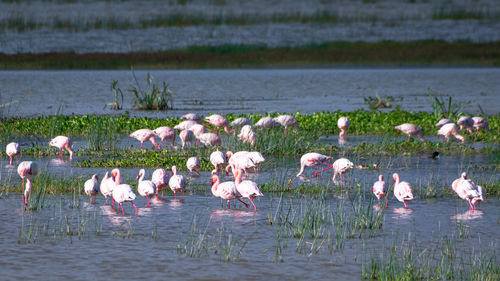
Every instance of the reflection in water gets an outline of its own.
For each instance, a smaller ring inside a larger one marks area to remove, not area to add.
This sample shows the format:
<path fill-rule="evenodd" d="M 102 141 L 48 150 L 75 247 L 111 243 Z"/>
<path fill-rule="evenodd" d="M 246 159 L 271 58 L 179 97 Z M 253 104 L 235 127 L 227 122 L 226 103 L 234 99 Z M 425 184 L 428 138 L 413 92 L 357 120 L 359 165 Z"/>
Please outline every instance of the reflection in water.
<path fill-rule="evenodd" d="M 62 159 L 55 158 L 50 160 L 50 164 L 54 165 L 55 166 L 65 166 L 65 165 L 70 163 L 71 160 L 67 159 L 66 160 Z"/>
<path fill-rule="evenodd" d="M 410 215 L 412 214 L 413 210 L 409 208 L 401 207 L 393 210 L 393 211 L 395 215 L 391 216 L 396 219 L 398 218 L 401 219 L 407 219 L 411 217 Z"/>
<path fill-rule="evenodd" d="M 456 220 L 472 220 L 481 218 L 483 216 L 483 212 L 480 210 L 468 210 L 462 214 L 458 214 L 451 216 L 451 219 Z"/>
<path fill-rule="evenodd" d="M 172 210 L 176 210 L 180 208 L 178 207 L 181 207 L 184 201 L 184 199 L 174 199 L 169 202 L 169 205 Z"/>
<path fill-rule="evenodd" d="M 229 218 L 233 218 L 235 222 L 236 221 L 240 223 L 244 223 L 249 222 L 254 220 L 254 218 L 257 214 L 256 212 L 243 210 L 223 209 L 216 209 L 218 210 L 213 210 L 210 216 L 210 219 L 217 220 L 221 220 Z"/>
<path fill-rule="evenodd" d="M 130 217 L 124 216 L 121 215 L 121 212 L 118 212 L 110 206 L 109 205 L 100 206 L 103 215 L 107 217 L 111 223 L 112 226 L 119 226 L 123 223 L 129 221 L 130 221 Z"/>
<path fill-rule="evenodd" d="M 344 146 L 347 142 L 347 140 L 345 136 L 341 137 L 339 137 L 338 142 L 339 146 Z"/>
<path fill-rule="evenodd" d="M 149 207 L 141 207 L 143 208 L 138 208 L 138 216 L 150 216 L 153 212 L 153 208 Z"/>

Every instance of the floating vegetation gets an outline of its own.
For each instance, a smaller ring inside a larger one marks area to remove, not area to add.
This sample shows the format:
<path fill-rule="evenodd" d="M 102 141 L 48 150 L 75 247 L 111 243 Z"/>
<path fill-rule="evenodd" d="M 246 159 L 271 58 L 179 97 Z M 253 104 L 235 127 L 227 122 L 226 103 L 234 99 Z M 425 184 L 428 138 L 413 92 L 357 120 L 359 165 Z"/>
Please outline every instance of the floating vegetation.
<path fill-rule="evenodd" d="M 132 71 L 133 75 L 136 85 L 130 90 L 135 96 L 134 103 L 134 107 L 138 109 L 145 110 L 169 110 L 173 109 L 173 97 L 174 95 L 168 84 L 163 80 L 162 86 L 158 85 L 154 80 L 153 76 L 148 72 L 147 75 L 147 85 L 145 89 L 142 88 L 136 77 L 134 72 Z"/>
<path fill-rule="evenodd" d="M 364 101 L 364 103 L 369 105 L 370 110 L 376 110 L 381 108 L 383 109 L 388 108 L 392 108 L 392 106 L 391 102 L 395 101 L 394 97 L 385 95 L 386 96 L 381 97 L 377 94 L 375 94 L 375 97 L 370 96 L 366 97 L 363 97 Z"/>

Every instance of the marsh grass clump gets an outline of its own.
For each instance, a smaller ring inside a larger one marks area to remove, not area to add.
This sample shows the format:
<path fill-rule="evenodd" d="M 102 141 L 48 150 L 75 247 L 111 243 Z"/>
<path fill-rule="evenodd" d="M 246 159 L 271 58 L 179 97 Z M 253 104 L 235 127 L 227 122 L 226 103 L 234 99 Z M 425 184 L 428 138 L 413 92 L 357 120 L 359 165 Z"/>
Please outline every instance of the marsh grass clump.
<path fill-rule="evenodd" d="M 443 97 L 434 90 L 428 88 L 428 94 L 431 99 L 431 103 L 433 110 L 434 117 L 437 119 L 441 118 L 456 119 L 463 113 L 463 110 L 471 106 L 471 101 L 459 103 L 453 102 L 451 96 L 448 96 L 448 100 L 443 99 Z"/>
<path fill-rule="evenodd" d="M 173 98 L 174 94 L 167 83 L 163 81 L 162 85 L 158 85 L 154 80 L 153 76 L 149 73 L 147 73 L 147 84 L 146 89 L 142 88 L 135 75 L 132 71 L 136 86 L 129 90 L 135 95 L 134 100 L 134 107 L 141 110 L 166 110 L 173 109 Z"/>
<path fill-rule="evenodd" d="M 107 106 L 114 110 L 121 110 L 123 107 L 123 100 L 124 98 L 123 93 L 121 89 L 117 87 L 118 81 L 114 79 L 111 85 L 111 92 L 114 98 L 114 101 L 111 103 L 105 104 L 104 108 L 108 107 Z M 121 99 L 121 104 L 120 101 L 120 97 Z"/>

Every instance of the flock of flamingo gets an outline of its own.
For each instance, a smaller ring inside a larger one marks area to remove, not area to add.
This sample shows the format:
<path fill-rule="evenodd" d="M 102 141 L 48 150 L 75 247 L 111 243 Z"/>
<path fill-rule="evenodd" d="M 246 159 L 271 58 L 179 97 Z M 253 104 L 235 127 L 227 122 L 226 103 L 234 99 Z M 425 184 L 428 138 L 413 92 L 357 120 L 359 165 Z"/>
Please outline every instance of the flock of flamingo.
<path fill-rule="evenodd" d="M 241 141 L 254 145 L 258 136 L 252 127 L 272 128 L 280 125 L 284 127 L 284 133 L 286 137 L 288 127 L 292 127 L 298 132 L 298 120 L 291 115 L 281 115 L 275 118 L 263 116 L 254 126 L 247 118 L 239 118 L 230 123 L 225 117 L 215 114 L 205 118 L 207 124 L 203 125 L 203 119 L 198 114 L 189 113 L 181 117 L 182 122 L 173 128 L 167 127 L 160 127 L 154 130 L 140 129 L 129 135 L 141 142 L 141 150 L 145 141 L 150 141 L 155 148 L 160 149 L 163 142 L 167 145 L 168 140 L 172 149 L 179 149 L 175 144 L 176 130 L 180 130 L 181 149 L 185 149 L 186 145 L 196 139 L 196 146 L 200 142 L 207 146 L 222 145 L 218 130 L 222 128 L 226 133 L 235 135 L 235 130 L 228 127 L 241 127 L 238 137 Z M 258 210 L 252 199 L 263 196 L 257 184 L 249 180 L 242 180 L 243 175 L 252 169 L 258 174 L 258 165 L 266 159 L 257 151 L 222 152 L 217 149 L 210 156 L 210 161 L 214 166 L 211 179 L 211 190 L 213 195 L 227 201 L 227 206 L 230 210 L 230 200 L 237 200 L 249 207 L 242 199 L 248 199 L 256 212 Z M 137 206 L 132 202 L 137 198 L 132 185 L 123 183 L 119 168 L 105 173 L 99 185 L 97 173 L 84 183 L 84 189 L 91 203 L 95 201 L 99 192 L 104 196 L 107 204 L 110 196 L 114 209 L 116 201 L 124 216 L 123 202 L 131 202 L 137 216 Z M 137 192 L 148 200 L 146 207 L 151 206 L 151 197 L 160 195 L 168 185 L 177 200 L 177 193 L 180 192 L 182 198 L 186 183 L 184 176 L 177 173 L 177 166 L 171 166 L 171 175 L 164 169 L 155 169 L 150 180 L 145 180 L 146 173 L 144 169 L 140 170 L 137 176 Z M 336 182 L 337 174 L 342 179 L 342 175 L 354 167 L 353 163 L 345 158 L 338 159 L 331 164 L 332 157 L 313 152 L 304 154 L 300 160 L 300 170 L 296 177 L 301 177 L 306 167 L 315 167 L 325 165 L 324 169 L 314 171 L 314 176 L 328 169 L 334 169 L 333 181 Z M 466 139 L 459 134 L 458 124 L 461 129 L 473 134 L 473 128 L 476 128 L 476 133 L 481 129 L 488 130 L 488 121 L 481 117 L 461 117 L 456 124 L 450 119 L 442 119 L 435 126 L 440 128 L 437 135 L 443 135 L 447 142 L 452 135 L 463 143 Z M 485 190 L 473 182 L 464 172 L 461 177 L 452 182 L 452 188 L 459 197 L 467 201 L 472 211 L 476 209 L 476 204 L 484 200 Z M 39 172 L 37 162 L 23 161 L 18 166 L 17 171 L 25 186 L 22 198 L 24 207 L 28 204 L 31 196 L 31 181 Z M 408 208 L 407 202 L 414 199 L 412 188 L 408 182 L 400 181 L 399 174 L 393 173 L 394 196 Z M 65 136 L 57 136 L 48 144 L 59 149 L 59 158 L 63 158 L 63 149 L 68 150 L 70 161 L 73 157 L 72 140 Z M 379 201 L 385 197 L 385 205 L 388 206 L 387 194 L 388 190 L 382 174 L 373 185 L 373 192 Z M 425 141 L 419 127 L 413 124 L 406 123 L 395 127 L 408 136 L 408 142 L 412 136 Z M 341 117 L 336 124 L 340 130 L 339 141 L 344 141 L 351 121 L 346 117 Z M 193 177 L 193 171 L 198 177 L 201 162 L 198 157 L 190 157 L 185 164 Z M 10 166 L 20 150 L 19 143 L 11 142 L 6 147 L 6 152 L 10 159 Z M 234 181 L 221 182 L 218 172 L 220 167 L 222 175 L 229 175 L 229 169 L 233 173 Z M 206 132 L 209 123 L 216 127 L 215 133 Z M 156 143 L 156 137 L 160 137 L 160 142 Z M 222 166 L 227 163 L 226 169 Z"/>

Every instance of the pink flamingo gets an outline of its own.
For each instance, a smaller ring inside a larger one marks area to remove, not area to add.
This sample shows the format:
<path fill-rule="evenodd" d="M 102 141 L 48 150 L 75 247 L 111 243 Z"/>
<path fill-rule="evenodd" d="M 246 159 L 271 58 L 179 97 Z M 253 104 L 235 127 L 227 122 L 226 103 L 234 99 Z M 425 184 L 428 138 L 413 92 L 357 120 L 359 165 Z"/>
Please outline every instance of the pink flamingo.
<path fill-rule="evenodd" d="M 137 208 L 135 204 L 134 205 L 133 200 L 135 200 L 136 196 L 131 185 L 121 183 L 123 182 L 121 178 L 120 170 L 116 168 L 112 170 L 111 174 L 115 181 L 115 185 L 113 188 L 112 192 L 112 196 L 113 200 L 117 202 L 119 206 L 121 206 L 122 211 L 122 215 L 124 215 L 123 203 L 125 202 L 129 202 L 134 206 L 135 210 L 135 214 L 137 217 Z"/>
<path fill-rule="evenodd" d="M 465 130 L 469 133 L 473 133 L 473 129 L 474 121 L 472 118 L 464 116 L 461 116 L 457 122 L 457 123 L 460 127 L 460 131 L 461 130 L 467 129 Z"/>
<path fill-rule="evenodd" d="M 169 176 L 166 170 L 161 168 L 155 170 L 152 175 L 152 179 L 151 181 L 155 184 L 156 188 L 156 195 L 158 196 L 159 191 L 161 190 L 162 192 L 162 199 L 163 197 L 163 191 L 166 186 L 167 188 L 167 184 L 169 180 Z"/>
<path fill-rule="evenodd" d="M 248 143 L 253 146 L 254 145 L 256 141 L 257 135 L 250 125 L 244 125 L 241 129 L 240 133 L 238 136 L 244 143 Z"/>
<path fill-rule="evenodd" d="M 298 122 L 296 118 L 290 115 L 281 115 L 275 118 L 274 117 L 274 121 L 284 126 L 284 134 L 286 137 L 287 133 L 287 128 L 293 126 L 298 134 L 299 131 L 298 126 Z"/>
<path fill-rule="evenodd" d="M 32 177 L 33 177 L 37 176 L 39 171 L 38 166 L 35 162 L 29 161 L 22 161 L 18 166 L 17 171 L 19 175 L 22 179 L 23 180 L 22 184 L 24 187 L 24 181 L 26 178 L 26 186 L 22 196 L 23 204 L 23 206 L 27 205 L 30 200 L 31 196 L 31 183 Z"/>
<path fill-rule="evenodd" d="M 255 125 L 255 127 L 262 127 L 268 129 L 268 128 L 272 128 L 278 126 L 279 126 L 279 124 L 275 122 L 274 118 L 270 117 L 262 117 Z"/>
<path fill-rule="evenodd" d="M 425 140 L 422 135 L 420 128 L 416 125 L 408 123 L 406 123 L 401 125 L 395 126 L 395 129 L 399 130 L 405 134 L 407 135 L 407 141 L 410 141 L 410 137 L 413 136 L 413 137 L 417 137 L 420 141 L 425 142 Z"/>
<path fill-rule="evenodd" d="M 299 172 L 296 176 L 297 177 L 301 176 L 304 171 L 305 167 L 315 167 L 321 164 L 327 165 L 329 167 L 320 171 L 315 170 L 314 176 L 325 170 L 332 168 L 331 164 L 325 162 L 330 160 L 333 158 L 317 153 L 307 153 L 302 156 L 300 160 L 301 168 Z"/>
<path fill-rule="evenodd" d="M 249 152 L 248 155 L 255 165 L 254 171 L 257 175 L 258 173 L 258 165 L 264 162 L 265 160 L 265 159 L 261 153 L 257 151 L 251 151 L 253 152 Z"/>
<path fill-rule="evenodd" d="M 229 134 L 230 133 L 235 134 L 235 129 L 229 130 L 228 125 L 228 120 L 224 117 L 220 115 L 216 114 L 214 114 L 205 118 L 205 121 L 216 127 L 217 127 L 216 133 L 218 136 L 220 128 L 223 128 L 225 132 Z"/>
<path fill-rule="evenodd" d="M 215 168 L 215 172 L 217 173 L 219 167 L 220 167 L 222 175 L 224 173 L 223 164 L 226 163 L 226 155 L 222 152 L 218 150 L 215 151 L 210 154 L 210 161 Z"/>
<path fill-rule="evenodd" d="M 191 174 L 192 177 L 194 171 L 198 177 L 200 175 L 199 170 L 201 166 L 201 162 L 199 158 L 197 157 L 191 157 L 187 160 L 186 165 Z"/>
<path fill-rule="evenodd" d="M 350 125 L 350 120 L 346 117 L 340 117 L 338 120 L 337 125 L 340 130 L 339 137 L 340 138 L 345 138 L 347 133 L 347 130 Z"/>
<path fill-rule="evenodd" d="M 194 121 L 190 120 L 185 120 L 187 121 L 182 121 L 182 122 L 175 126 L 174 125 L 174 129 L 182 131 L 182 130 L 191 129 L 191 128 L 193 125 L 197 125 L 198 123 Z"/>
<path fill-rule="evenodd" d="M 188 113 L 180 117 L 181 120 L 186 120 L 193 121 L 199 124 L 202 124 L 203 120 L 201 116 L 195 113 Z"/>
<path fill-rule="evenodd" d="M 198 136 L 198 140 L 204 144 L 206 146 L 212 146 L 221 145 L 221 139 L 217 134 L 211 133 L 204 133 Z"/>
<path fill-rule="evenodd" d="M 195 146 L 198 146 L 198 137 L 202 134 L 206 133 L 206 127 L 202 125 L 198 124 L 194 124 L 196 125 L 192 125 L 190 129 L 193 133 L 196 139 Z"/>
<path fill-rule="evenodd" d="M 242 127 L 246 125 L 252 125 L 252 123 L 249 119 L 242 117 L 236 119 L 230 123 L 230 126 L 235 127 Z"/>
<path fill-rule="evenodd" d="M 94 174 L 91 179 L 87 180 L 84 184 L 84 190 L 87 195 L 89 195 L 89 198 L 90 202 L 88 203 L 92 203 L 92 196 L 94 196 L 94 198 L 93 202 L 95 203 L 96 196 L 99 191 L 99 187 L 98 178 L 97 174 Z"/>
<path fill-rule="evenodd" d="M 488 122 L 485 118 L 481 117 L 472 117 L 472 119 L 474 122 L 473 127 L 476 128 L 476 135 L 479 131 L 479 129 L 484 129 L 485 132 L 488 132 L 488 128 L 489 126 Z"/>
<path fill-rule="evenodd" d="M 187 142 L 188 143 L 192 144 L 192 140 L 194 139 L 194 135 L 192 131 L 188 129 L 184 129 L 186 130 L 182 130 L 179 135 L 181 142 L 181 148 L 183 151 L 186 147 Z"/>
<path fill-rule="evenodd" d="M 393 174 L 394 186 L 394 194 L 397 199 L 404 204 L 405 208 L 409 208 L 408 207 L 406 202 L 409 201 L 414 200 L 413 192 L 412 189 L 411 185 L 407 182 L 403 181 L 400 182 L 399 174 L 395 173 Z"/>
<path fill-rule="evenodd" d="M 374 183 L 373 188 L 373 192 L 374 194 L 380 202 L 380 199 L 384 197 L 385 197 L 386 204 L 386 208 L 388 206 L 388 202 L 386 194 L 387 192 L 386 188 L 386 184 L 383 178 L 383 175 L 379 175 L 379 180 Z"/>
<path fill-rule="evenodd" d="M 248 205 L 239 198 L 241 198 L 241 194 L 237 191 L 237 188 L 235 182 L 225 182 L 221 183 L 219 177 L 213 170 L 211 179 L 212 183 L 211 188 L 212 193 L 215 197 L 219 197 L 223 199 L 223 200 L 227 200 L 227 205 L 229 210 L 230 208 L 230 200 L 234 200 L 235 199 L 241 201 L 248 209 Z"/>
<path fill-rule="evenodd" d="M 460 198 L 466 200 L 469 204 L 471 212 L 476 209 L 475 204 L 476 203 L 484 200 L 483 193 L 484 195 L 484 189 L 481 187 L 476 185 L 469 179 L 467 179 L 467 173 L 463 172 L 460 178 L 455 180 L 452 184 L 452 188 L 457 194 Z"/>
<path fill-rule="evenodd" d="M 177 174 L 177 169 L 175 165 L 173 166 L 172 167 L 172 175 L 170 179 L 169 180 L 169 186 L 172 191 L 173 191 L 175 199 L 176 199 L 176 192 L 181 192 L 181 200 L 183 196 L 183 191 L 185 188 L 185 181 L 184 176 L 180 175 Z"/>
<path fill-rule="evenodd" d="M 337 174 L 339 174 L 340 178 L 340 181 L 342 181 L 342 174 L 346 173 L 348 171 L 354 167 L 352 166 L 354 166 L 352 162 L 345 158 L 342 158 L 338 159 L 333 163 L 332 167 L 334 170 L 334 175 L 332 180 L 335 181 L 336 179 Z"/>
<path fill-rule="evenodd" d="M 141 144 L 139 149 L 142 149 L 144 141 L 151 141 L 152 145 L 158 149 L 160 149 L 160 147 L 157 143 L 155 139 L 155 134 L 153 130 L 147 129 L 140 129 L 130 134 L 130 137 L 137 139 Z"/>
<path fill-rule="evenodd" d="M 107 171 L 101 181 L 100 187 L 100 191 L 105 198 L 106 202 L 106 206 L 108 203 L 108 196 L 111 197 L 113 206 L 114 209 L 114 201 L 112 197 L 112 192 L 115 185 L 115 180 L 112 175 L 110 177 Z"/>
<path fill-rule="evenodd" d="M 10 160 L 9 165 L 12 165 L 13 161 L 13 157 L 16 157 L 17 159 L 17 156 L 20 152 L 19 144 L 15 142 L 10 142 L 12 143 L 7 144 L 6 149 L 6 154 L 9 156 Z"/>
<path fill-rule="evenodd" d="M 440 128 L 444 125 L 450 123 L 455 123 L 452 120 L 448 119 L 441 119 L 435 126 L 439 128 Z"/>
<path fill-rule="evenodd" d="M 240 151 L 233 154 L 233 152 L 229 151 L 226 154 L 228 164 L 226 167 L 226 175 L 228 175 L 229 169 L 230 167 L 234 175 L 234 171 L 240 169 L 246 172 L 246 170 L 257 167 L 253 161 L 250 156 L 248 151 Z"/>
<path fill-rule="evenodd" d="M 73 153 L 72 148 L 72 143 L 71 139 L 65 136 L 57 136 L 49 142 L 49 145 L 52 146 L 57 147 L 59 150 L 59 156 L 58 154 L 59 159 L 63 159 L 63 153 L 62 149 L 64 148 L 65 149 L 69 152 L 70 156 L 69 159 L 72 160 Z"/>
<path fill-rule="evenodd" d="M 258 197 L 262 197 L 263 195 L 258 186 L 255 182 L 247 180 L 243 181 L 241 180 L 242 176 L 242 171 L 241 169 L 237 169 L 234 173 L 235 178 L 236 188 L 238 192 L 241 196 L 241 198 L 246 198 L 250 200 L 251 204 L 254 208 L 255 212 L 257 209 L 253 201 L 254 198 Z"/>
<path fill-rule="evenodd" d="M 438 130 L 437 137 L 438 139 L 439 137 L 439 135 L 443 135 L 446 142 L 448 142 L 450 137 L 450 135 L 452 135 L 463 143 L 465 142 L 465 138 L 462 136 L 458 134 L 458 126 L 453 123 L 448 123 L 444 125 Z"/>
<path fill-rule="evenodd" d="M 148 180 L 144 180 L 145 174 L 145 169 L 141 169 L 138 174 L 136 178 L 137 180 L 138 178 L 138 187 L 137 189 L 139 194 L 147 199 L 148 203 L 148 204 L 144 206 L 147 207 L 151 205 L 151 203 L 150 198 L 156 194 L 156 186 L 152 181 Z"/>
<path fill-rule="evenodd" d="M 159 137 L 161 141 L 160 142 L 158 146 L 161 148 L 162 143 L 165 141 L 165 148 L 166 146 L 166 140 L 170 140 L 170 145 L 173 149 L 177 150 L 178 149 L 174 144 L 176 135 L 176 131 L 172 128 L 165 126 L 157 128 L 152 132 Z"/>

